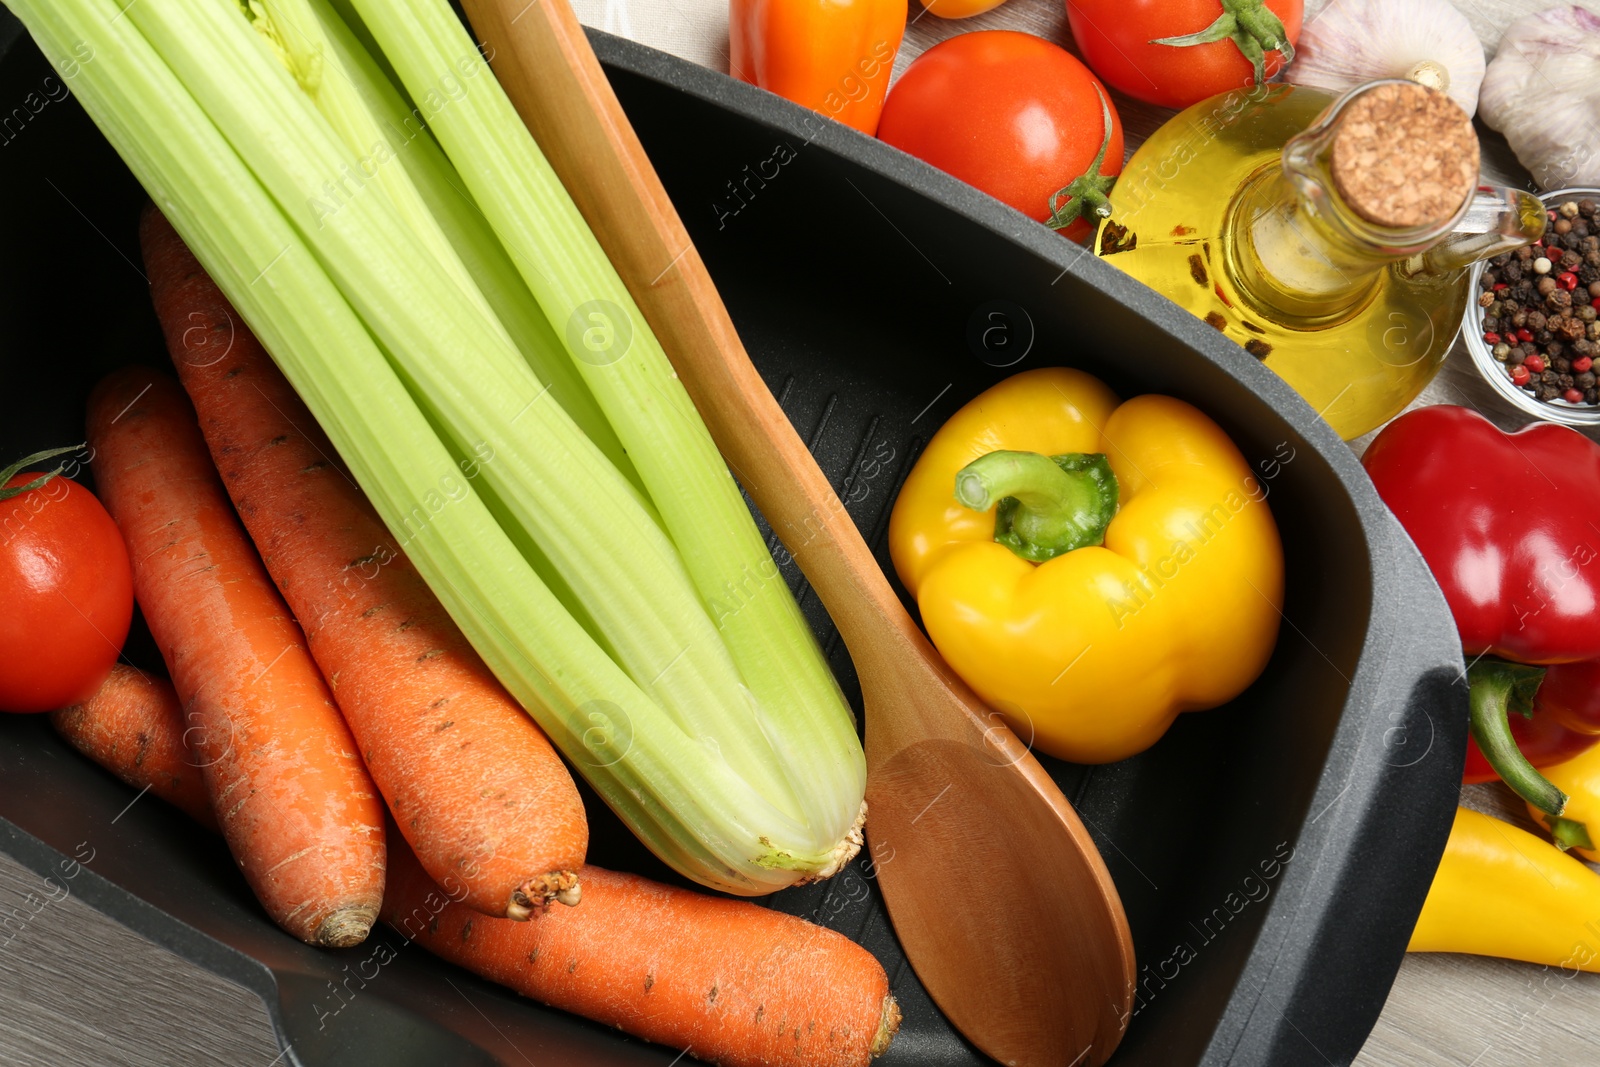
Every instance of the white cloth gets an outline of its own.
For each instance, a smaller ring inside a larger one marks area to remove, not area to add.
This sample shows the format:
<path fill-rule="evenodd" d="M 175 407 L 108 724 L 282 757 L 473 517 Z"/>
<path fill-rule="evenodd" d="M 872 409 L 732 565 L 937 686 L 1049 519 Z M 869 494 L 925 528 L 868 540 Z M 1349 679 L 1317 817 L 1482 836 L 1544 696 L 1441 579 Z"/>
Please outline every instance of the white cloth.
<path fill-rule="evenodd" d="M 627 38 L 721 72 L 728 71 L 727 0 L 570 0 L 581 23 Z"/>

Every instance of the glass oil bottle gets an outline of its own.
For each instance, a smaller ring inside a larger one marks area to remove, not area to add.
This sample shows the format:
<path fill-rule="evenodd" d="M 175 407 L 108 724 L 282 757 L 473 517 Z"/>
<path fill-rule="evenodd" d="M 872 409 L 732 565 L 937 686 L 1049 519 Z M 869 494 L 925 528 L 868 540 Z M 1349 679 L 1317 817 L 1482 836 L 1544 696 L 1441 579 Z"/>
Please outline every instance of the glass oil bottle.
<path fill-rule="evenodd" d="M 1310 87 L 1263 85 L 1222 95 L 1188 108 L 1160 128 L 1133 155 L 1111 194 L 1112 216 L 1096 236 L 1098 253 L 1224 333 L 1285 379 L 1347 440 L 1363 434 L 1398 414 L 1432 379 L 1451 346 L 1470 296 L 1467 268 L 1474 261 L 1541 238 L 1546 217 L 1540 201 L 1526 192 L 1478 187 L 1478 143 L 1467 116 L 1442 93 L 1405 80 L 1383 80 L 1358 87 L 1339 97 Z"/>

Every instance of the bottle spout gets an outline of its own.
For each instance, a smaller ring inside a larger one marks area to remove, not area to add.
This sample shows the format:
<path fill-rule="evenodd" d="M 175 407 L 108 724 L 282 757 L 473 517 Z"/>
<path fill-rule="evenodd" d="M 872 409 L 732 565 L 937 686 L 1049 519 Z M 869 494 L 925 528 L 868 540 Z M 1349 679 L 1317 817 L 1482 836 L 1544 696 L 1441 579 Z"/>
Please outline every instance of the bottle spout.
<path fill-rule="evenodd" d="M 1317 218 L 1329 241 L 1342 247 L 1351 259 L 1374 262 L 1412 261 L 1452 234 L 1470 212 L 1479 180 L 1479 143 L 1468 116 L 1444 94 L 1408 79 L 1384 79 L 1357 86 L 1335 101 L 1312 123 L 1283 147 L 1282 170 L 1304 214 Z"/>
<path fill-rule="evenodd" d="M 1480 187 L 1464 215 L 1448 237 L 1424 254 L 1424 269 L 1431 273 L 1442 274 L 1462 269 L 1476 262 L 1529 244 L 1544 237 L 1548 219 L 1543 203 L 1535 195 L 1519 189 Z"/>

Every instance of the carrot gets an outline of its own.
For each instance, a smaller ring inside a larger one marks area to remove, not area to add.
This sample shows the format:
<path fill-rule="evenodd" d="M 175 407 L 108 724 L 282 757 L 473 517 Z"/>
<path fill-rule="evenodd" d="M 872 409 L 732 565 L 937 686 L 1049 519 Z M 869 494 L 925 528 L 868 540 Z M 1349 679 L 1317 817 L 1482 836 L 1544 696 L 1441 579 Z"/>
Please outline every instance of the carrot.
<path fill-rule="evenodd" d="M 580 872 L 584 887 L 582 908 L 545 910 L 526 923 L 488 918 L 456 902 L 462 888 L 447 879 L 443 888 L 431 881 L 402 843 L 392 845 L 391 880 L 381 917 L 401 935 L 443 958 L 531 998 L 728 1067 L 862 1067 L 886 1049 L 901 1019 L 881 964 L 865 949 L 836 932 L 754 904 L 667 886 L 633 875 L 586 866 Z"/>
<path fill-rule="evenodd" d="M 231 509 L 179 384 L 146 368 L 128 367 L 105 378 L 90 395 L 88 425 L 100 494 L 128 544 L 136 595 L 186 712 L 190 746 L 200 763 L 212 807 L 234 857 L 267 913 L 286 930 L 307 942 L 346 947 L 366 938 L 383 893 L 385 844 L 381 804 L 300 632 L 274 588 Z"/>
<path fill-rule="evenodd" d="M 333 461 L 333 452 L 302 402 L 163 216 L 151 205 L 141 222 L 141 239 L 155 303 L 174 359 L 222 478 L 267 567 L 304 629 L 310 647 L 401 830 L 433 878 L 456 877 L 467 889 L 467 904 L 489 915 L 523 917 L 552 898 L 576 902 L 575 872 L 587 851 L 587 823 L 573 779 L 542 732 L 485 667 L 353 482 Z"/>
<path fill-rule="evenodd" d="M 70 745 L 129 785 L 151 793 L 184 811 L 202 826 L 214 831 L 218 829 L 200 770 L 184 742 L 185 723 L 176 693 L 170 681 L 118 662 L 100 688 L 89 700 L 50 712 L 51 725 Z"/>

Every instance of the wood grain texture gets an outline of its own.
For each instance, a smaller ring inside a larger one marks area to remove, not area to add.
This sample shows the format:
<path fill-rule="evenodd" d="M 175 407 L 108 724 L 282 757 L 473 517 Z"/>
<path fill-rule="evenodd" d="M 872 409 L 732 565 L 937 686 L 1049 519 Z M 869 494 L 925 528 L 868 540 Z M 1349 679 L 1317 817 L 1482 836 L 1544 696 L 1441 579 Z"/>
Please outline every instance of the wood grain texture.
<path fill-rule="evenodd" d="M 269 1067 L 281 1061 L 265 1006 L 257 995 L 161 948 L 70 895 L 71 882 L 48 881 L 0 853 L 0 1062 L 9 1067 L 178 1067 L 225 1064 L 231 1067 Z"/>
<path fill-rule="evenodd" d="M 474 27 L 487 41 L 500 79 L 653 328 L 728 463 L 799 564 L 846 643 L 862 684 L 866 723 L 868 830 L 877 856 L 887 847 L 894 857 L 876 870 L 895 929 L 925 987 L 957 1028 L 988 1054 L 1018 1067 L 1057 1063 L 1063 1048 L 1095 1067 L 1114 1051 L 1130 1016 L 1134 974 L 1131 934 L 1111 877 L 1085 828 L 1050 777 L 943 662 L 902 606 L 839 498 L 749 359 L 715 288 L 565 0 L 466 0 Z M 1011 887 L 1006 909 L 950 909 L 949 886 L 984 882 Z"/>

